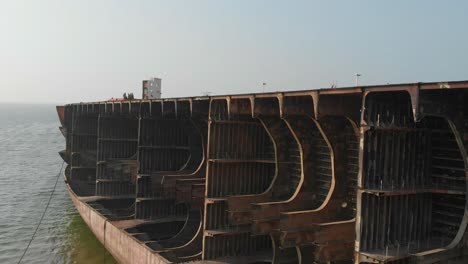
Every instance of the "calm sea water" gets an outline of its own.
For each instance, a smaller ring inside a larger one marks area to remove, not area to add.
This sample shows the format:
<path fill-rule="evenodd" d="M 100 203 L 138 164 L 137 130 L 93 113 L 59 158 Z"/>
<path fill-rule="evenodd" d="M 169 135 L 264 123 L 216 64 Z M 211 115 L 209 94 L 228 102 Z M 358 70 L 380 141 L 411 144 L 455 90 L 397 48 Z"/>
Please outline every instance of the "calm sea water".
<path fill-rule="evenodd" d="M 65 145 L 64 139 L 58 130 L 59 124 L 54 105 L 5 104 L 0 102 L 0 263 L 17 263 L 34 231 L 36 225 L 46 205 L 62 163 L 58 153 Z M 61 177 L 44 220 L 22 263 L 116 263 L 112 257 L 92 234 L 75 209 L 67 193 Z"/>

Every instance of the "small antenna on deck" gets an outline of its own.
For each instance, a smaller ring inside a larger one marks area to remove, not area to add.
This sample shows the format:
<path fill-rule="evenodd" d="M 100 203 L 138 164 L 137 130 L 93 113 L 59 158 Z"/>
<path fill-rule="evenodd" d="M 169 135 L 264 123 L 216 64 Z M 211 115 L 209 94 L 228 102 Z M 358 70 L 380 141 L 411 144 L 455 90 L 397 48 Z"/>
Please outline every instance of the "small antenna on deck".
<path fill-rule="evenodd" d="M 363 74 L 357 73 L 355 74 L 356 78 L 356 87 L 359 86 L 359 79 L 362 75 Z"/>

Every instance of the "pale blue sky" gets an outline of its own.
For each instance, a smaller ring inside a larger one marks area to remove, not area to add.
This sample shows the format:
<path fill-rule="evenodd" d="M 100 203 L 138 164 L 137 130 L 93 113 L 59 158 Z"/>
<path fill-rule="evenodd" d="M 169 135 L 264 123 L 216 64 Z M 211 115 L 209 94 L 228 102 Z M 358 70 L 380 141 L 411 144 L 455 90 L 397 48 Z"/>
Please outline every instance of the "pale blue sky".
<path fill-rule="evenodd" d="M 155 1 L 43 0 L 39 1 L 0 0 L 0 101 L 70 102 L 103 100 L 120 96 L 124 91 L 133 92 L 140 97 L 141 80 L 153 76 L 163 78 L 163 97 L 201 95 L 205 90 L 217 94 L 259 92 L 262 82 L 267 82 L 268 91 L 308 89 L 326 87 L 336 84 L 340 86 L 354 86 L 354 73 L 362 73 L 362 84 L 376 84 L 403 82 L 457 80 L 468 79 L 468 1 L 256 1 L 252 0 L 238 1 Z"/>

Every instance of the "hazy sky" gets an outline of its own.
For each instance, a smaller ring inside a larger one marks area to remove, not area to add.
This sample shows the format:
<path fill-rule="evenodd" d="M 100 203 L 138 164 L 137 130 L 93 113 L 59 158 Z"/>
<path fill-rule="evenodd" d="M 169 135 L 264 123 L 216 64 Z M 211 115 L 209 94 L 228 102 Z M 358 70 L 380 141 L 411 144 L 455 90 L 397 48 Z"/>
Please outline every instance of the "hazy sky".
<path fill-rule="evenodd" d="M 141 80 L 154 76 L 162 77 L 163 97 L 200 95 L 206 90 L 215 94 L 261 92 L 261 83 L 266 82 L 269 91 L 306 89 L 328 87 L 334 84 L 341 86 L 354 85 L 354 73 L 362 73 L 362 84 L 376 84 L 399 82 L 458 80 L 468 79 L 468 1 L 264 1 L 220 1 L 157 1 L 41 0 L 34 1 L 0 0 L 0 101 L 51 102 L 71 102 L 105 100 L 111 97 L 119 97 L 126 91 L 141 96 Z"/>

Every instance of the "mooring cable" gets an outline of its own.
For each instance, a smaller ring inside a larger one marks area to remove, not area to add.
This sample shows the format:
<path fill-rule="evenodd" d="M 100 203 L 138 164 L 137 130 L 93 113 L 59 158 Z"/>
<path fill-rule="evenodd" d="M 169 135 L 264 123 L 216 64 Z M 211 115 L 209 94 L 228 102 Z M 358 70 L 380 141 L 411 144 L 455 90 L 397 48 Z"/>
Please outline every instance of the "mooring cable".
<path fill-rule="evenodd" d="M 20 259 L 19 258 L 18 264 L 20 264 L 27 252 L 31 244 L 34 239 L 37 232 L 44 218 L 52 199 L 52 198 L 57 186 L 58 180 L 60 177 L 65 161 L 63 161 L 59 172 L 57 175 L 56 179 L 55 184 L 51 193 L 48 201 L 40 219 L 32 236 Z"/>

